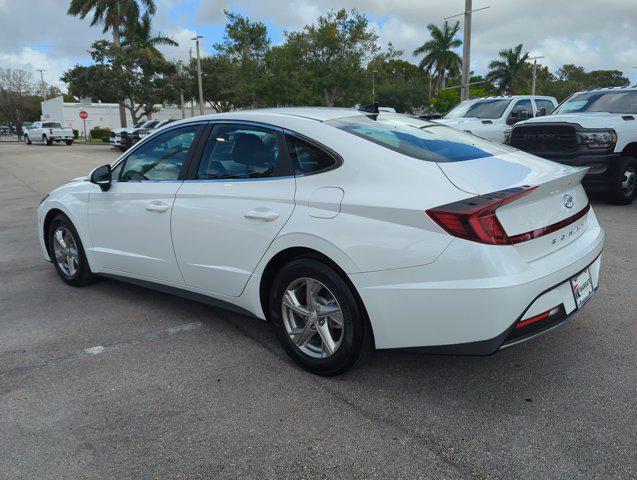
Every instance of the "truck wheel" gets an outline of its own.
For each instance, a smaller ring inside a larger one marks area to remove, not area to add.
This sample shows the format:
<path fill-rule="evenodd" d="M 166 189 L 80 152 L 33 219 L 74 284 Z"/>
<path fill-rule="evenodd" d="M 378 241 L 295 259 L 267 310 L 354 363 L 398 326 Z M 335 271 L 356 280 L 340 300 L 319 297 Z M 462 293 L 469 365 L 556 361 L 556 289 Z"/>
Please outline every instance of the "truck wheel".
<path fill-rule="evenodd" d="M 622 205 L 631 204 L 637 193 L 637 159 L 631 158 L 622 158 L 622 160 L 616 163 L 610 173 L 609 196 L 610 201 L 615 204 Z"/>
<path fill-rule="evenodd" d="M 71 146 L 73 144 L 73 140 L 66 140 L 66 145 Z"/>
<path fill-rule="evenodd" d="M 25 142 L 27 145 L 31 145 L 32 143 L 31 139 L 26 135 L 24 137 Z"/>
<path fill-rule="evenodd" d="M 48 141 L 46 137 L 46 135 L 42 135 L 42 137 L 41 141 L 42 145 L 48 145 Z"/>

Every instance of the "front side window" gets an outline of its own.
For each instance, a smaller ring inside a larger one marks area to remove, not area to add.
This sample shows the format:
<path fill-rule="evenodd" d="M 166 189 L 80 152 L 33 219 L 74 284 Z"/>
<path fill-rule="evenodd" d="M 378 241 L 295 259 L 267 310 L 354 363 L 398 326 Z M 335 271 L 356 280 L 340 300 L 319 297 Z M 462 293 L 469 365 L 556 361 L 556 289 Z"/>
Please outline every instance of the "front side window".
<path fill-rule="evenodd" d="M 482 158 L 513 151 L 513 149 L 451 128 L 443 125 L 424 121 L 406 116 L 391 115 L 385 116 L 381 114 L 375 119 L 369 116 L 361 115 L 346 117 L 328 121 L 327 124 L 402 154 L 425 161 L 442 162 L 454 162 Z"/>
<path fill-rule="evenodd" d="M 556 109 L 554 113 L 605 112 L 623 114 L 637 114 L 637 91 L 633 90 L 629 91 L 601 92 L 588 92 L 573 96 Z"/>
<path fill-rule="evenodd" d="M 336 164 L 336 160 L 329 154 L 320 148 L 309 143 L 295 136 L 286 135 L 286 140 L 288 149 L 294 170 L 296 174 L 308 174 L 328 169 L 332 167 Z"/>
<path fill-rule="evenodd" d="M 511 114 L 520 116 L 518 115 L 525 110 L 531 118 L 533 111 L 531 101 L 530 99 L 523 99 L 518 101 L 517 101 L 511 111 Z"/>
<path fill-rule="evenodd" d="M 511 99 L 486 99 L 482 100 L 472 100 L 462 102 L 447 113 L 444 118 L 448 119 L 453 118 L 469 118 L 492 119 L 497 119 L 501 118 L 504 112 L 511 102 Z"/>
<path fill-rule="evenodd" d="M 550 100 L 542 99 L 536 99 L 535 101 L 537 108 L 538 111 L 543 108 L 545 109 L 544 115 L 548 115 L 549 114 L 555 109 L 555 105 Z"/>
<path fill-rule="evenodd" d="M 238 124 L 219 124 L 214 126 L 207 141 L 197 173 L 197 179 L 204 180 L 231 179 L 250 179 L 274 177 L 289 174 L 289 169 L 284 155 L 280 155 L 279 133 L 275 131 L 262 127 Z"/>
<path fill-rule="evenodd" d="M 189 125 L 183 127 L 170 130 L 151 139 L 132 152 L 125 160 L 122 166 L 118 165 L 115 170 L 119 175 L 119 181 L 138 181 L 147 180 L 160 181 L 177 180 L 181 169 L 187 157 L 200 125 Z"/>

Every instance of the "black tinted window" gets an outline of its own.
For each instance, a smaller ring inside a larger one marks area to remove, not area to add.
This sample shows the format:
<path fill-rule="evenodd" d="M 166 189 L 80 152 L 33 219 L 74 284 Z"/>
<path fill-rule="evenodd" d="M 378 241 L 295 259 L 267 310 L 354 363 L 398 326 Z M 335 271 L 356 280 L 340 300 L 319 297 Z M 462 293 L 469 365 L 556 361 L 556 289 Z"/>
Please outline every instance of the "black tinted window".
<path fill-rule="evenodd" d="M 296 137 L 287 135 L 286 138 L 288 149 L 294 169 L 295 173 L 302 174 L 307 174 L 327 169 L 333 167 L 337 161 L 332 156 L 323 150 L 311 144 Z"/>
<path fill-rule="evenodd" d="M 264 178 L 290 174 L 284 159 L 280 158 L 279 137 L 276 131 L 260 127 L 236 124 L 222 124 L 214 126 L 208 139 L 197 174 L 197 179 L 207 180 L 222 179 Z"/>
<path fill-rule="evenodd" d="M 150 140 L 142 145 L 127 157 L 121 170 L 120 181 L 161 180 L 177 180 L 182 166 L 188 155 L 189 150 L 200 127 L 199 125 L 190 125 L 168 131 Z"/>
<path fill-rule="evenodd" d="M 629 91 L 601 92 L 594 92 L 579 94 L 572 97 L 566 101 L 557 109 L 556 113 L 595 112 L 625 113 L 630 114 L 637 114 L 637 91 L 631 90 Z"/>

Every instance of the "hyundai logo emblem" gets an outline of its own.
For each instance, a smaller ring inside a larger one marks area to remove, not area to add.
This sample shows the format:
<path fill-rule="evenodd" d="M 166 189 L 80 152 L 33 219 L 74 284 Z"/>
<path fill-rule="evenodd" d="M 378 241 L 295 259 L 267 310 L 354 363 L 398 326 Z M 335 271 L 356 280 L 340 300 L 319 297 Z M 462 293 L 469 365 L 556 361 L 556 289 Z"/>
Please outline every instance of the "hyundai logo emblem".
<path fill-rule="evenodd" d="M 574 201 L 573 197 L 569 194 L 565 194 L 563 197 L 563 203 L 565 207 L 569 209 L 573 207 L 574 203 Z"/>

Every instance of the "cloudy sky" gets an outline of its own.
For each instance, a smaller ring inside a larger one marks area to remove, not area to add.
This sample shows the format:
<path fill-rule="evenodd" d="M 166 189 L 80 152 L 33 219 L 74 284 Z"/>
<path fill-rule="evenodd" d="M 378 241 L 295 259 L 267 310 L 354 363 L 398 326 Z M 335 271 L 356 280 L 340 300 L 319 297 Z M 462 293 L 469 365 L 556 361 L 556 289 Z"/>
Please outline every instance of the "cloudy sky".
<path fill-rule="evenodd" d="M 588 69 L 613 68 L 623 70 L 634 84 L 637 80 L 637 0 L 474 0 L 473 8 L 490 7 L 474 14 L 471 68 L 477 73 L 485 73 L 488 62 L 502 49 L 521 43 L 534 55 L 544 55 L 543 63 L 553 70 L 565 63 L 575 63 Z M 181 46 L 164 48 L 168 57 L 187 59 L 192 35 L 196 32 L 204 35 L 203 50 L 211 51 L 210 45 L 222 39 L 224 22 L 223 9 L 229 9 L 267 23 L 273 43 L 281 43 L 285 32 L 301 28 L 332 9 L 355 8 L 366 14 L 384 46 L 391 41 L 395 47 L 406 51 L 405 58 L 416 61 L 409 53 L 427 39 L 426 24 L 443 22 L 443 18 L 463 11 L 465 0 L 156 0 L 157 14 L 154 21 L 155 29 L 172 36 Z M 87 64 L 89 60 L 86 50 L 93 41 L 104 36 L 100 27 L 90 27 L 90 21 L 66 16 L 69 0 L 0 0 L 0 68 L 46 69 L 44 77 L 47 83 L 58 84 L 61 72 L 76 64 Z"/>

